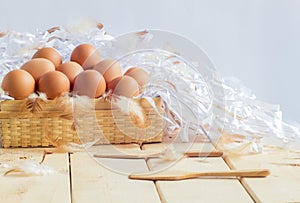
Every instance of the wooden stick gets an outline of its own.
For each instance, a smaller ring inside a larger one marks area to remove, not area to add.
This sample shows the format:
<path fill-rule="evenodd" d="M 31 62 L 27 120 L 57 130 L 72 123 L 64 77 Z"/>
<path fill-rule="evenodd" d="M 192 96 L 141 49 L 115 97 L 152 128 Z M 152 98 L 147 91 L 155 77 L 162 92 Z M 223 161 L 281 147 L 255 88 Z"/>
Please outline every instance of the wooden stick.
<path fill-rule="evenodd" d="M 140 159 L 155 158 L 159 158 L 163 156 L 163 153 L 156 153 L 152 154 L 146 153 L 141 153 L 139 154 L 120 154 L 116 155 L 112 154 L 95 154 L 94 157 L 99 158 L 111 158 L 118 159 L 116 158 L 125 159 Z M 219 157 L 223 155 L 223 152 L 217 151 L 208 152 L 194 151 L 189 151 L 184 153 L 184 156 L 189 157 Z"/>
<path fill-rule="evenodd" d="M 223 152 L 219 151 L 204 152 L 198 151 L 188 151 L 184 154 L 188 157 L 221 157 L 223 154 Z"/>
<path fill-rule="evenodd" d="M 164 181 L 182 180 L 195 178 L 204 177 L 257 177 L 265 177 L 269 175 L 270 174 L 269 170 L 265 169 L 253 169 L 251 170 L 235 170 L 227 171 L 205 172 L 196 172 L 168 171 L 159 173 L 151 174 L 148 173 L 144 174 L 133 174 L 129 175 L 129 178 L 132 179 L 144 180 L 159 181 L 166 180 Z"/>
<path fill-rule="evenodd" d="M 110 154 L 95 154 L 94 157 L 99 158 L 104 158 L 121 159 L 139 159 L 154 158 L 158 158 L 162 156 L 162 154 L 161 153 L 157 153 L 155 154 L 116 154 L 118 155 Z"/>

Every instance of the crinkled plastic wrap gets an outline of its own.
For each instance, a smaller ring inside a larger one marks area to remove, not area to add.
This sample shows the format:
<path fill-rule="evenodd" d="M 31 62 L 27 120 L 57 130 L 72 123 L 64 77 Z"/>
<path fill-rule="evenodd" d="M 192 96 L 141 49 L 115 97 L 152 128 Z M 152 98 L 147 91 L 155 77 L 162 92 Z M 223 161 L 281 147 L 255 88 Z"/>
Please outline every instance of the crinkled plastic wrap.
<path fill-rule="evenodd" d="M 72 50 L 80 43 L 90 43 L 96 46 L 102 54 L 103 58 L 112 58 L 121 63 L 124 71 L 133 66 L 137 66 L 143 68 L 149 72 L 151 76 L 150 81 L 145 90 L 139 97 L 145 97 L 152 103 L 151 99 L 158 96 L 162 98 L 165 109 L 165 113 L 161 115 L 164 121 L 164 135 L 178 135 L 179 141 L 192 143 L 195 137 L 200 134 L 208 136 L 217 146 L 224 150 L 240 154 L 256 153 L 261 151 L 266 144 L 275 144 L 283 147 L 298 146 L 300 135 L 298 128 L 287 124 L 282 121 L 282 114 L 278 105 L 272 105 L 257 100 L 252 92 L 235 79 L 221 79 L 215 70 L 213 65 L 204 52 L 190 41 L 178 35 L 167 32 L 154 30 L 128 33 L 115 38 L 107 35 L 103 29 L 99 29 L 97 22 L 86 22 L 68 29 L 56 28 L 46 31 L 38 31 L 34 34 L 9 31 L 0 37 L 0 81 L 8 71 L 20 67 L 25 61 L 29 60 L 36 49 L 46 46 L 51 46 L 57 49 L 62 54 L 64 61 L 69 59 Z M 10 99 L 7 95 L 2 94 L 1 99 Z"/>
<path fill-rule="evenodd" d="M 148 31 L 128 33 L 117 37 L 111 42 L 112 52 L 111 56 L 119 62 L 125 70 L 131 67 L 137 66 L 147 70 L 150 74 L 150 81 L 143 93 L 138 97 L 146 97 L 151 102 L 151 98 L 160 97 L 164 101 L 165 112 L 163 116 L 165 126 L 164 133 L 165 136 L 178 136 L 182 142 L 187 142 L 192 143 L 197 135 L 209 135 L 211 138 L 219 136 L 211 128 L 216 125 L 217 119 L 223 117 L 218 115 L 224 113 L 213 107 L 215 103 L 224 108 L 224 92 L 219 77 L 212 64 L 204 52 L 191 42 L 185 38 L 175 34 L 168 32 L 156 30 L 148 30 Z M 218 127 L 223 128 L 221 124 Z"/>
<path fill-rule="evenodd" d="M 300 150 L 300 133 L 299 128 L 287 123 L 282 120 L 282 114 L 279 105 L 270 104 L 257 100 L 255 96 L 250 89 L 246 88 L 237 78 L 224 78 L 222 84 L 224 89 L 225 99 L 225 112 L 223 121 L 224 123 L 224 127 L 218 145 L 225 150 L 238 154 L 244 154 L 261 152 L 263 150 L 263 146 L 268 145 L 273 145 L 291 150 Z"/>

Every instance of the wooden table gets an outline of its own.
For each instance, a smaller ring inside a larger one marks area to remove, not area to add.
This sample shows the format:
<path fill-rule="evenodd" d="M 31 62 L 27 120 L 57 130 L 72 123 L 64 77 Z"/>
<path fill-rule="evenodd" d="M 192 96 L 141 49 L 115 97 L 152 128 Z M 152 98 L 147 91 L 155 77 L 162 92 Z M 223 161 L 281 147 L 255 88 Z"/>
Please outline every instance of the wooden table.
<path fill-rule="evenodd" d="M 211 171 L 253 168 L 267 168 L 271 170 L 271 175 L 266 178 L 243 178 L 211 179 L 203 178 L 178 181 L 152 181 L 130 180 L 126 175 L 114 172 L 98 164 L 87 152 L 83 151 L 70 154 L 53 154 L 47 156 L 44 165 L 54 168 L 56 172 L 45 175 L 25 175 L 21 173 L 12 173 L 5 176 L 0 176 L 0 202 L 7 203 L 14 202 L 42 202 L 65 203 L 72 202 L 76 203 L 111 202 L 128 202 L 132 203 L 147 202 L 151 203 L 160 202 L 176 203 L 187 202 L 260 202 L 300 202 L 300 155 L 275 148 L 265 149 L 263 154 L 244 156 L 229 156 L 209 158 L 184 158 L 166 170 Z M 160 158 L 144 159 L 103 159 L 99 160 L 106 165 L 124 172 L 157 170 L 168 164 Z M 7 163 L 19 161 L 39 161 L 44 149 L 34 148 L 36 149 L 0 149 L 0 163 Z M 137 152 L 148 150 L 152 151 L 161 150 L 167 144 L 145 144 L 141 147 L 134 144 L 117 146 L 123 153 Z M 191 149 L 214 149 L 210 143 L 195 143 Z M 101 153 L 109 153 L 109 149 L 99 146 L 92 149 Z M 0 166 L 0 174 L 7 170 Z"/>

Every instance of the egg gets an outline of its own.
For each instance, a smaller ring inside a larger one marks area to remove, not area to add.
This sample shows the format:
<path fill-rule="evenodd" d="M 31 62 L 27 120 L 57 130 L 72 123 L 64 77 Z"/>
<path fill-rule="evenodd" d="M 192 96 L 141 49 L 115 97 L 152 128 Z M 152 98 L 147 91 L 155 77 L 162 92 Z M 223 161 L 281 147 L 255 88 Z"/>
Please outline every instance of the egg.
<path fill-rule="evenodd" d="M 131 67 L 133 68 L 130 68 L 123 74 L 129 76 L 135 79 L 139 85 L 141 87 L 145 86 L 149 81 L 150 76 L 149 75 L 144 69 L 136 67 Z"/>
<path fill-rule="evenodd" d="M 78 63 L 74 62 L 70 61 L 72 62 L 66 62 L 57 67 L 57 70 L 65 74 L 68 78 L 70 82 L 71 86 L 72 87 L 73 87 L 76 76 L 83 71 L 83 69 Z"/>
<path fill-rule="evenodd" d="M 117 85 L 119 81 L 120 81 L 123 76 L 120 76 L 116 78 L 107 84 L 107 88 L 108 90 L 112 90 L 113 91 Z"/>
<path fill-rule="evenodd" d="M 114 79 L 120 76 L 122 76 L 122 69 L 119 63 L 113 60 L 109 59 L 104 59 L 94 66 L 93 69 L 97 71 L 102 74 L 107 84 Z"/>
<path fill-rule="evenodd" d="M 101 56 L 99 51 L 93 46 L 89 44 L 80 44 L 74 49 L 71 55 L 71 59 L 69 60 L 79 63 L 83 68 L 84 69 L 90 69 L 99 62 L 101 61 Z"/>
<path fill-rule="evenodd" d="M 11 71 L 7 74 L 5 76 L 3 79 L 2 84 L 2 89 L 6 92 L 8 92 L 9 96 L 19 100 L 27 98 L 27 97 L 35 91 L 35 81 L 31 74 L 30 74 L 24 70 L 17 69 Z"/>
<path fill-rule="evenodd" d="M 139 88 L 138 84 L 134 78 L 127 76 L 120 76 L 111 81 L 108 85 L 108 89 L 112 91 L 115 95 L 123 96 L 131 98 L 131 97 L 136 96 L 139 94 Z"/>
<path fill-rule="evenodd" d="M 70 82 L 67 76 L 61 72 L 57 71 L 52 71 L 43 75 L 38 82 L 38 91 L 46 94 L 48 99 L 53 99 L 59 96 L 64 92 L 68 92 L 70 89 Z"/>
<path fill-rule="evenodd" d="M 32 57 L 32 59 L 37 58 L 44 58 L 49 60 L 53 63 L 55 67 L 58 67 L 62 62 L 62 57 L 57 50 L 51 47 L 46 47 L 38 50 Z"/>
<path fill-rule="evenodd" d="M 88 96 L 91 98 L 97 98 L 99 97 L 105 92 L 106 88 L 106 83 L 104 77 L 98 72 L 94 70 L 88 70 L 81 72 L 76 78 L 74 84 L 73 91 L 75 94 Z"/>
<path fill-rule="evenodd" d="M 41 76 L 48 72 L 56 70 L 54 65 L 50 60 L 42 58 L 36 58 L 27 62 L 21 66 L 21 69 L 26 71 L 30 73 L 37 83 Z"/>

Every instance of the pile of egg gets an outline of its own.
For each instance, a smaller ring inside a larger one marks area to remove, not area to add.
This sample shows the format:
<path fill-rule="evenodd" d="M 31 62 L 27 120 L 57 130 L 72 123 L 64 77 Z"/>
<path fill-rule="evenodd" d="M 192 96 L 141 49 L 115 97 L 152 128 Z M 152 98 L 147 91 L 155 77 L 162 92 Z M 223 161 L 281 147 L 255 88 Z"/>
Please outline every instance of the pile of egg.
<path fill-rule="evenodd" d="M 62 93 L 71 91 L 75 94 L 88 96 L 92 98 L 97 98 L 103 95 L 106 91 L 110 91 L 114 94 L 129 97 L 137 96 L 142 88 L 146 85 L 149 80 L 149 74 L 143 69 L 136 67 L 129 68 L 123 75 L 121 65 L 117 62 L 110 59 L 103 59 L 97 49 L 93 46 L 89 44 L 80 44 L 73 50 L 69 61 L 62 63 L 62 57 L 56 49 L 49 47 L 41 48 L 33 55 L 32 59 L 24 64 L 18 69 L 12 70 L 3 78 L 2 85 L 2 89 L 10 96 L 19 100 L 27 98 L 31 94 L 37 91 L 46 94 L 48 99 L 53 99 L 61 95 Z"/>

